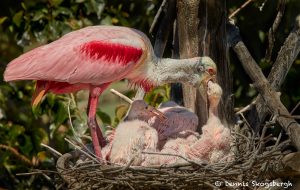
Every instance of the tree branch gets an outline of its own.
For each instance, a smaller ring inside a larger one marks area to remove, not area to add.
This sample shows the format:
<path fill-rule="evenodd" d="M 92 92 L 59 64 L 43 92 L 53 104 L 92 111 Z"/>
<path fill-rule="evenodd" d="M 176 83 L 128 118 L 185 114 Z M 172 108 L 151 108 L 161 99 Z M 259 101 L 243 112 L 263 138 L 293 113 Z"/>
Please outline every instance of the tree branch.
<path fill-rule="evenodd" d="M 252 2 L 254 0 L 247 0 L 246 2 L 241 5 L 241 7 L 240 7 L 234 11 L 234 12 L 229 15 L 229 19 L 233 18 L 236 14 L 237 14 L 244 8 Z"/>
<path fill-rule="evenodd" d="M 275 34 L 277 30 L 282 19 L 284 13 L 286 0 L 280 0 L 278 9 L 279 9 L 273 24 L 269 30 L 268 35 L 268 46 L 266 52 L 265 58 L 267 62 L 269 62 L 271 61 L 272 53 L 274 45 L 275 39 Z"/>
<path fill-rule="evenodd" d="M 268 77 L 268 80 L 275 91 L 278 91 L 283 83 L 288 72 L 291 66 L 297 57 L 300 51 L 300 14 L 296 19 L 295 26 L 285 41 L 279 52 Z M 258 130 L 260 125 L 264 120 L 268 112 L 264 104 L 263 98 L 259 95 L 256 100 L 256 104 L 250 112 L 249 115 L 249 120 L 254 129 Z"/>
<path fill-rule="evenodd" d="M 290 115 L 288 111 L 285 107 L 281 102 L 278 94 L 272 87 L 268 81 L 263 74 L 260 68 L 251 55 L 245 45 L 241 39 L 238 28 L 232 25 L 229 26 L 228 31 L 233 38 L 236 40 L 232 47 L 234 51 L 237 55 L 242 64 L 243 67 L 247 73 L 254 83 L 255 88 L 256 88 L 262 97 L 269 111 L 275 115 L 279 115 L 282 114 L 286 115 Z M 300 149 L 300 125 L 293 119 L 279 116 L 277 119 L 278 122 L 284 129 L 289 135 L 292 142 L 299 151 Z"/>
<path fill-rule="evenodd" d="M 275 178 L 293 176 L 300 176 L 300 153 L 298 152 L 294 153 L 291 153 L 283 157 L 277 164 L 273 165 L 270 165 L 272 166 L 268 168 L 266 172 L 269 174 L 271 178 Z"/>

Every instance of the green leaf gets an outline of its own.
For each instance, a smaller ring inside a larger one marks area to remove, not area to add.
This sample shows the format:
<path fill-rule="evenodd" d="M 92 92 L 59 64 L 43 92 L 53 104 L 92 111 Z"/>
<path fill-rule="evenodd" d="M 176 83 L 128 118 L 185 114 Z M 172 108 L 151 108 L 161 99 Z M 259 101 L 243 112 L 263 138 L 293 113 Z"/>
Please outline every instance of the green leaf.
<path fill-rule="evenodd" d="M 106 124 L 111 125 L 111 119 L 109 115 L 104 112 L 103 113 L 100 109 L 99 111 L 98 109 L 97 114 L 103 123 Z"/>
<path fill-rule="evenodd" d="M 22 2 L 21 5 L 24 10 L 28 9 L 27 8 L 24 2 Z"/>
<path fill-rule="evenodd" d="M 109 16 L 107 16 L 101 20 L 101 25 L 111 25 L 112 23 L 112 18 Z"/>
<path fill-rule="evenodd" d="M 54 18 L 58 16 L 59 15 L 63 15 L 72 16 L 72 14 L 71 10 L 68 9 L 63 7 L 59 7 L 53 11 L 53 16 Z"/>
<path fill-rule="evenodd" d="M 42 19 L 43 18 L 45 18 L 45 15 L 43 11 L 39 10 L 40 11 L 35 12 L 34 17 L 33 15 L 32 21 L 38 21 Z"/>
<path fill-rule="evenodd" d="M 4 23 L 8 18 L 9 17 L 4 16 L 6 17 L 0 17 L 0 25 Z"/>
<path fill-rule="evenodd" d="M 13 23 L 19 27 L 20 27 L 22 21 L 23 15 L 23 11 L 20 11 L 14 15 L 13 18 Z"/>
<path fill-rule="evenodd" d="M 10 129 L 8 135 L 10 138 L 11 139 L 15 139 L 21 134 L 25 132 L 25 128 L 23 126 L 17 125 L 13 125 Z"/>
<path fill-rule="evenodd" d="M 56 125 L 59 125 L 63 123 L 68 117 L 67 109 L 64 105 L 63 103 L 59 102 L 58 103 L 58 108 L 55 114 L 55 121 Z"/>
<path fill-rule="evenodd" d="M 130 106 L 126 105 L 123 104 L 118 106 L 117 107 L 115 111 L 116 118 L 120 121 L 126 114 L 129 107 Z"/>
<path fill-rule="evenodd" d="M 51 5 L 57 7 L 64 1 L 62 0 L 50 0 Z"/>
<path fill-rule="evenodd" d="M 105 5 L 105 3 L 101 1 L 91 0 L 91 4 L 94 10 L 95 13 L 96 11 L 97 18 L 100 19 L 101 17 L 101 15 L 104 9 Z"/>
<path fill-rule="evenodd" d="M 33 145 L 30 137 L 26 135 L 24 135 L 24 141 L 20 147 L 20 150 L 27 155 L 32 151 L 33 147 Z"/>

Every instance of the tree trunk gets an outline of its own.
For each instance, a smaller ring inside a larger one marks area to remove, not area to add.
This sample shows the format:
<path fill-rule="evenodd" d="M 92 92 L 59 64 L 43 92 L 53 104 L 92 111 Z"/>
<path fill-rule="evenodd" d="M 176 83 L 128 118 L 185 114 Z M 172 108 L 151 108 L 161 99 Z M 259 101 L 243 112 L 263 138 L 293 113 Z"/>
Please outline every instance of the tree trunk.
<path fill-rule="evenodd" d="M 188 1 L 184 0 L 177 0 L 177 22 L 178 28 L 179 50 L 180 58 L 189 58 L 199 56 L 209 56 L 216 62 L 218 70 L 217 79 L 223 90 L 223 94 L 221 102 L 219 106 L 219 112 L 221 120 L 225 123 L 227 122 L 231 123 L 233 114 L 233 103 L 231 98 L 232 88 L 232 82 L 229 67 L 227 60 L 226 27 L 226 5 L 225 1 L 211 0 L 192 0 Z M 187 85 L 183 85 L 183 89 L 184 105 L 197 113 L 199 120 L 199 127 L 205 124 L 207 120 L 208 114 L 206 96 L 206 92 L 204 91 L 200 94 L 197 90 Z"/>

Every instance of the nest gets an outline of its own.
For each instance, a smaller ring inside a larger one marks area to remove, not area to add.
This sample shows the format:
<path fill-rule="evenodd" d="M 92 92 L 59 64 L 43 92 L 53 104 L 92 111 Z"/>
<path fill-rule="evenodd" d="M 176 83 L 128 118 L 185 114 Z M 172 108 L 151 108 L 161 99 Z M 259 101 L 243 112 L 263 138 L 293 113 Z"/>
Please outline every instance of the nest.
<path fill-rule="evenodd" d="M 249 184 L 244 187 L 243 183 L 253 181 L 261 181 L 266 182 L 277 178 L 275 170 L 280 164 L 281 159 L 286 155 L 281 151 L 289 144 L 289 140 L 281 141 L 281 135 L 276 138 L 266 134 L 267 128 L 271 125 L 265 125 L 262 131 L 261 135 L 254 135 L 254 132 L 246 125 L 240 124 L 231 129 L 233 143 L 231 148 L 234 159 L 230 162 L 226 162 L 209 164 L 200 163 L 181 157 L 187 161 L 183 164 L 177 164 L 148 167 L 136 166 L 130 166 L 130 164 L 123 166 L 113 164 L 105 165 L 98 163 L 91 159 L 80 164 L 75 164 L 83 150 L 76 150 L 60 157 L 57 163 L 57 169 L 60 175 L 67 184 L 70 189 L 157 189 L 211 189 L 215 188 L 230 189 L 236 189 L 236 186 L 232 187 L 224 182 L 239 184 L 245 189 L 256 189 Z"/>

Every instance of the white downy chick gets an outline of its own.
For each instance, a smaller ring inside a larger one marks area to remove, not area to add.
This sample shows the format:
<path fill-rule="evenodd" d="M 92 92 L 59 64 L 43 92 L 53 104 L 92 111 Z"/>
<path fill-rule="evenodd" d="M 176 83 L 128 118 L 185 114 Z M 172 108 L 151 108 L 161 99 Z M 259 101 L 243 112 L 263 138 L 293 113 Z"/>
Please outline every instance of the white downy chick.
<path fill-rule="evenodd" d="M 139 166 L 144 162 L 145 158 L 145 154 L 142 154 L 142 151 L 149 151 L 154 152 L 156 151 L 158 138 L 156 130 L 149 126 L 146 122 L 138 120 L 131 121 L 123 122 L 117 126 L 112 143 L 110 154 L 109 158 L 110 162 L 125 165 L 132 161 L 132 165 Z"/>

